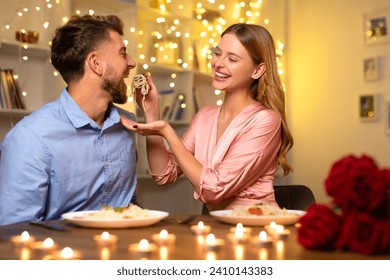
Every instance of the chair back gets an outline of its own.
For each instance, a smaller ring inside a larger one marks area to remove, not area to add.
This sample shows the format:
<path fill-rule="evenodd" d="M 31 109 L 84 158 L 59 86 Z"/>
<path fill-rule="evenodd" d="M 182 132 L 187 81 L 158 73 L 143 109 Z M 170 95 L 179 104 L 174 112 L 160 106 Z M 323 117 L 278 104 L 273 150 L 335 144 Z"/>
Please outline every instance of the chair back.
<path fill-rule="evenodd" d="M 277 186 L 274 186 L 275 193 L 275 197 L 276 201 L 280 207 L 293 210 L 306 210 L 310 205 L 315 203 L 315 198 L 313 193 L 310 188 L 304 185 L 281 185 Z"/>

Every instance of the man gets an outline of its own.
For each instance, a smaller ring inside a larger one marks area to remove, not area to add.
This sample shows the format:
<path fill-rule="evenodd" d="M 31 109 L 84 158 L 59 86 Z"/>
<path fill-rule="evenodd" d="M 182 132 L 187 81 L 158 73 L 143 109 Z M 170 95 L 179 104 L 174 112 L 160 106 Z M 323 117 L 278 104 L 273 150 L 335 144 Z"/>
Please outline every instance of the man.
<path fill-rule="evenodd" d="M 135 198 L 136 177 L 136 152 L 133 132 L 124 129 L 120 122 L 120 113 L 134 120 L 134 115 L 117 107 L 112 103 L 125 103 L 127 99 L 127 87 L 124 80 L 136 65 L 135 61 L 126 53 L 126 49 L 121 37 L 123 33 L 123 23 L 117 16 L 96 16 L 86 15 L 72 17 L 66 25 L 58 28 L 52 41 L 51 54 L 52 64 L 60 73 L 67 85 L 58 100 L 44 106 L 19 122 L 6 136 L 0 147 L 0 225 L 33 220 L 42 220 L 59 219 L 63 213 L 84 210 L 101 209 L 102 204 L 115 207 L 126 206 Z"/>

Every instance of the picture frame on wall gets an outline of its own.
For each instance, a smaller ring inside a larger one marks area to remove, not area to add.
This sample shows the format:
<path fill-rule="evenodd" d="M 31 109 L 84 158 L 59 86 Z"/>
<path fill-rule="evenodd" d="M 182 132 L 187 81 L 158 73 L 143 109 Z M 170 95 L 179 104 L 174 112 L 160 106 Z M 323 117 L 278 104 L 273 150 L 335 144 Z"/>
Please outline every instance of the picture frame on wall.
<path fill-rule="evenodd" d="M 365 121 L 376 121 L 377 119 L 378 112 L 377 111 L 377 94 L 364 94 L 366 95 L 361 95 L 359 98 L 359 114 L 360 120 Z"/>
<path fill-rule="evenodd" d="M 382 9 L 384 10 L 369 12 L 364 15 L 364 35 L 366 45 L 371 45 L 388 42 L 390 41 L 390 9 Z"/>
<path fill-rule="evenodd" d="M 364 80 L 369 82 L 374 81 L 378 81 L 380 78 L 380 57 L 376 56 L 378 57 L 370 57 L 363 60 L 363 70 Z"/>

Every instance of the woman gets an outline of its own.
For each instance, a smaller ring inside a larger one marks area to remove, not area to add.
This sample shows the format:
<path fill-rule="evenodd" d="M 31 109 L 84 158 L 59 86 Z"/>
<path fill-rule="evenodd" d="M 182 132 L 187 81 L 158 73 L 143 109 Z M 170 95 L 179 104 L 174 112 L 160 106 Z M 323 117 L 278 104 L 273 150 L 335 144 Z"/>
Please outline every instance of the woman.
<path fill-rule="evenodd" d="M 225 30 L 218 45 L 214 50 L 212 59 L 213 87 L 225 92 L 225 98 L 222 106 L 209 105 L 201 109 L 193 119 L 188 129 L 180 139 L 168 123 L 160 119 L 157 90 L 149 76 L 150 92 L 146 96 L 144 109 L 146 124 L 137 123 L 122 117 L 122 122 L 125 127 L 142 135 L 147 135 L 147 152 L 150 171 L 157 184 L 162 185 L 172 182 L 183 172 L 194 188 L 194 197 L 206 203 L 209 210 L 233 209 L 238 206 L 251 205 L 257 203 L 265 203 L 277 206 L 273 189 L 274 176 L 279 164 L 285 176 L 292 170 L 285 156 L 294 143 L 286 121 L 284 92 L 277 70 L 276 58 L 273 38 L 266 29 L 258 25 L 242 24 L 234 24 Z M 141 94 L 137 91 L 137 103 L 141 105 Z M 169 143 L 171 150 L 167 151 L 163 138 Z"/>

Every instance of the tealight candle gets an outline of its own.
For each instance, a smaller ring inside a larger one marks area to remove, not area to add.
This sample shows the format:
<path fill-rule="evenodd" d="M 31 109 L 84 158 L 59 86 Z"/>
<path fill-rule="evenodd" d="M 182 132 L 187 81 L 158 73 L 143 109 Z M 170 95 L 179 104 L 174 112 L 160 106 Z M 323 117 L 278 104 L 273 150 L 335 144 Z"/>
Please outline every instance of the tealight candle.
<path fill-rule="evenodd" d="M 197 225 L 190 226 L 193 233 L 199 235 L 206 234 L 210 233 L 211 229 L 211 227 L 206 225 L 201 221 L 199 221 Z"/>
<path fill-rule="evenodd" d="M 37 241 L 32 243 L 31 245 L 31 249 L 38 251 L 42 253 L 50 252 L 54 251 L 57 247 L 57 245 L 53 240 L 52 238 L 47 238 L 43 241 Z"/>
<path fill-rule="evenodd" d="M 272 221 L 270 224 L 265 226 L 265 228 L 269 234 L 273 234 L 276 230 L 277 224 L 276 222 Z"/>
<path fill-rule="evenodd" d="M 27 231 L 23 231 L 21 235 L 13 236 L 11 238 L 11 242 L 16 246 L 21 247 L 30 246 L 31 244 L 35 239 L 32 235 L 31 237 L 30 235 Z"/>
<path fill-rule="evenodd" d="M 247 233 L 252 231 L 250 230 L 252 229 L 244 231 L 244 228 L 242 224 L 240 223 L 239 222 L 235 228 L 234 234 L 233 232 L 232 232 L 228 234 L 228 239 L 233 242 L 236 243 L 243 243 L 247 241 L 250 235 Z"/>
<path fill-rule="evenodd" d="M 230 232 L 234 232 L 241 231 L 245 234 L 250 234 L 252 233 L 252 229 L 249 227 L 244 227 L 242 223 L 237 223 L 236 227 L 232 227 L 230 228 Z"/>
<path fill-rule="evenodd" d="M 55 260 L 77 260 L 81 259 L 82 255 L 80 251 L 74 250 L 69 247 L 66 247 L 62 249 L 63 250 L 53 252 L 51 255 L 51 258 Z"/>
<path fill-rule="evenodd" d="M 258 236 L 253 239 L 253 243 L 257 244 L 260 248 L 266 247 L 270 247 L 273 243 L 273 239 L 268 236 L 266 231 L 261 231 Z"/>
<path fill-rule="evenodd" d="M 220 250 L 220 248 L 224 245 L 224 241 L 221 239 L 217 239 L 214 234 L 211 233 L 207 235 L 204 245 L 204 250 L 209 251 L 216 251 Z"/>
<path fill-rule="evenodd" d="M 160 234 L 153 234 L 152 236 L 152 240 L 159 245 L 171 245 L 175 243 L 176 239 L 176 235 L 174 234 L 169 234 L 167 230 L 163 229 L 164 230 L 161 230 Z"/>
<path fill-rule="evenodd" d="M 113 234 L 109 234 L 108 232 L 104 231 L 101 235 L 97 235 L 93 236 L 93 238 L 96 244 L 101 247 L 105 247 L 114 246 L 116 245 L 118 241 L 118 237 L 117 236 Z"/>
<path fill-rule="evenodd" d="M 156 252 L 157 247 L 156 244 L 150 243 L 149 242 L 147 239 L 143 239 L 138 243 L 134 243 L 129 245 L 128 250 L 141 256 L 142 257 L 150 257 L 155 250 Z"/>
<path fill-rule="evenodd" d="M 290 233 L 290 230 L 283 228 L 285 227 L 281 225 L 277 225 L 276 229 L 274 234 L 275 238 L 279 239 L 283 239 L 287 238 Z"/>

